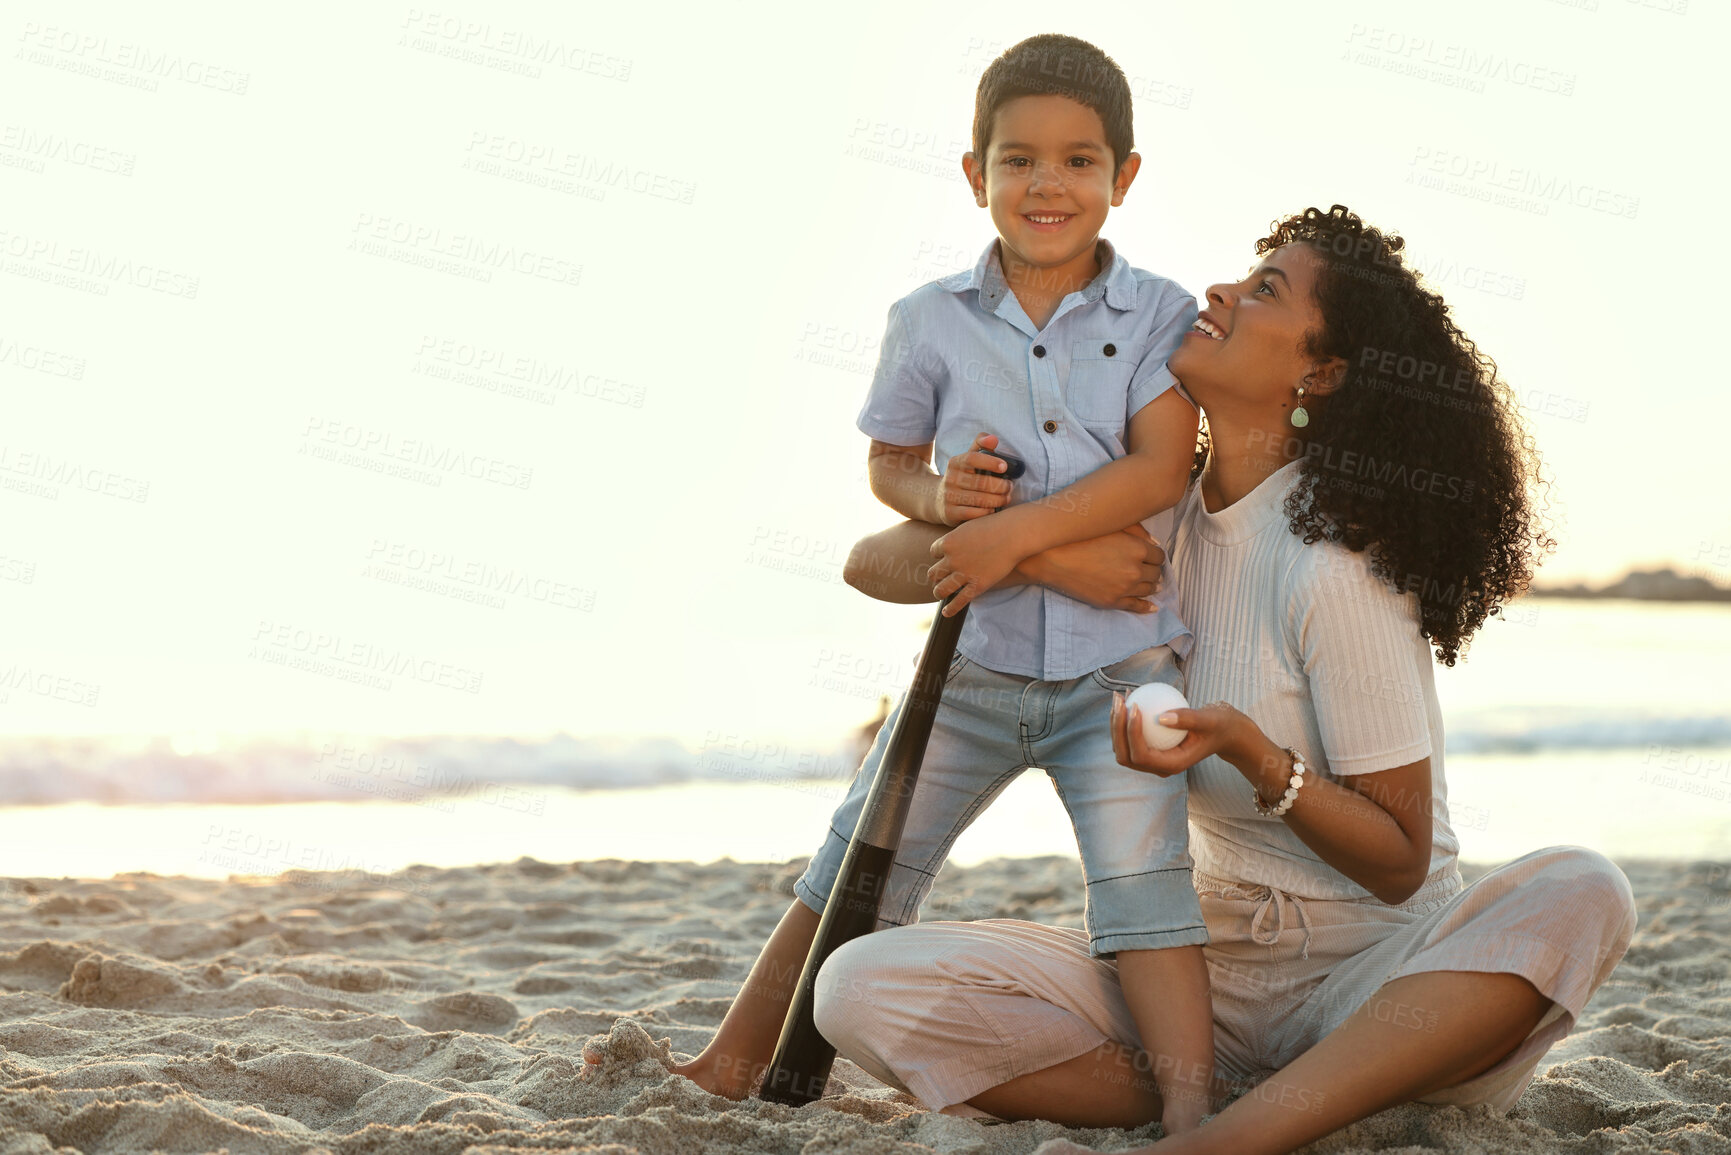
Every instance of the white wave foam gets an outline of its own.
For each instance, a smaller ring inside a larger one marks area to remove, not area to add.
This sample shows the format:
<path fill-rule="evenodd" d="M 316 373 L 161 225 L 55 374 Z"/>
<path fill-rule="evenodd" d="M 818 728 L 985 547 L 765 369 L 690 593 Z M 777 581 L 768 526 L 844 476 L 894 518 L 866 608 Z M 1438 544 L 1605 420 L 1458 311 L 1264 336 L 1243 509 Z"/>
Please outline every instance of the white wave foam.
<path fill-rule="evenodd" d="M 593 739 L 560 734 L 549 738 L 477 737 L 364 738 L 360 737 L 296 737 L 205 744 L 196 748 L 163 737 L 17 738 L 0 740 L 0 804 L 25 805 L 80 801 L 104 803 L 238 803 L 463 798 L 507 787 L 550 786 L 601 790 L 715 781 L 791 784 L 847 780 L 857 766 L 864 749 L 845 745 L 824 749 L 726 736 L 694 750 L 669 738 Z M 1475 711 L 1447 720 L 1449 756 L 1625 749 L 1731 747 L 1731 715 L 1614 715 L 1602 709 L 1520 708 Z"/>

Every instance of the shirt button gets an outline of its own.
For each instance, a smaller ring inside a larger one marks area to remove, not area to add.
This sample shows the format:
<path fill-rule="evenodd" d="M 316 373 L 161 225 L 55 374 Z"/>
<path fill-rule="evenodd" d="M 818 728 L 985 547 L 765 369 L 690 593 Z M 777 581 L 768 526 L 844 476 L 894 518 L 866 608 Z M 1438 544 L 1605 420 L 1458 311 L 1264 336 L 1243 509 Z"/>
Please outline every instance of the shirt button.
<path fill-rule="evenodd" d="M 1109 343 L 1104 346 L 1103 352 L 1107 357 L 1115 356 L 1116 350 L 1115 344 Z"/>
<path fill-rule="evenodd" d="M 1034 346 L 1032 351 L 1036 357 L 1043 358 L 1046 354 L 1046 349 L 1042 344 Z"/>
<path fill-rule="evenodd" d="M 1046 433 L 1053 433 L 1057 431 L 1058 427 L 1057 422 L 1050 420 L 1044 422 L 1043 428 Z"/>

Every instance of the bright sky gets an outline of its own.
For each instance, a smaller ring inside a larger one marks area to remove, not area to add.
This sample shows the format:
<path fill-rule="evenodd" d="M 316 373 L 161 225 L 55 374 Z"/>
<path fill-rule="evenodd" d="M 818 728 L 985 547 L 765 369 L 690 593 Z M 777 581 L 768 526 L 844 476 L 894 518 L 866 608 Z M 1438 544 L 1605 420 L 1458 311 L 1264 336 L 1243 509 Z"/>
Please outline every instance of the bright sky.
<path fill-rule="evenodd" d="M 892 518 L 867 492 L 857 414 L 889 303 L 923 282 L 969 264 L 993 234 L 959 176 L 978 72 L 1004 47 L 1033 32 L 1064 30 L 1101 44 L 1133 79 L 1142 174 L 1106 231 L 1128 257 L 1193 289 L 1240 274 L 1271 217 L 1337 200 L 1398 231 L 1527 404 L 1566 522 L 1547 579 L 1611 578 L 1632 564 L 1673 563 L 1731 581 L 1731 513 L 1723 500 L 1723 374 L 1707 361 L 1720 303 L 1703 265 L 1722 197 L 1724 8 L 1697 0 L 1491 0 L 1438 4 L 1071 5 L 1054 29 L 1050 5 L 932 6 L 583 5 L 468 2 L 449 6 L 324 2 L 252 16 L 228 6 L 43 3 L 12 8 L 10 60 L 0 75 L 0 382 L 7 418 L 0 434 L 0 610 L 6 621 L 0 731 L 209 733 L 285 729 L 714 735 L 833 734 L 899 687 L 921 611 L 878 607 L 838 582 L 848 544 Z"/>

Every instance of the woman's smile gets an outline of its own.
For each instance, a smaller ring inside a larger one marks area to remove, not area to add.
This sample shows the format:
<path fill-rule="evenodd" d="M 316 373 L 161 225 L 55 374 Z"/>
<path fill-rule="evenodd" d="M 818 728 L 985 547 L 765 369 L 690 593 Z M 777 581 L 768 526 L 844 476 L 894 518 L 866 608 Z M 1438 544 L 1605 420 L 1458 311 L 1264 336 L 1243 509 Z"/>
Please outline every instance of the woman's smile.
<path fill-rule="evenodd" d="M 1185 336 L 1199 335 L 1217 341 L 1224 341 L 1227 335 L 1225 331 L 1216 320 L 1204 310 L 1193 324 L 1191 332 Z"/>

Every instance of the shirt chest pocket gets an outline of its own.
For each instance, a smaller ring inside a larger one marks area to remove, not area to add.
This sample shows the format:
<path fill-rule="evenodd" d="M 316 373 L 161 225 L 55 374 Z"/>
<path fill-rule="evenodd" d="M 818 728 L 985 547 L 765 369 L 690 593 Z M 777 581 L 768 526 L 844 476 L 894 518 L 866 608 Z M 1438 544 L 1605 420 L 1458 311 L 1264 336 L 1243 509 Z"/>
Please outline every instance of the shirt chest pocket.
<path fill-rule="evenodd" d="M 1100 337 L 1077 340 L 1072 344 L 1065 390 L 1066 404 L 1079 419 L 1086 422 L 1112 423 L 1121 427 L 1127 423 L 1129 386 L 1142 352 L 1140 344 L 1119 339 Z"/>

